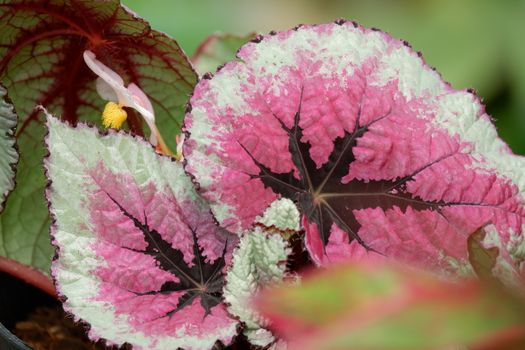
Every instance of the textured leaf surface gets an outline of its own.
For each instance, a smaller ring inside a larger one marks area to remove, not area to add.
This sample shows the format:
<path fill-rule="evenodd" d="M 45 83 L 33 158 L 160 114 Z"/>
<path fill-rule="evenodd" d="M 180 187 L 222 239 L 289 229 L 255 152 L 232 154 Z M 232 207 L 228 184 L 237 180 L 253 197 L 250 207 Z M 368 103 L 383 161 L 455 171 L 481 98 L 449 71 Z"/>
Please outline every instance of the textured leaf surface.
<path fill-rule="evenodd" d="M 242 47 L 238 53 L 239 61 L 230 62 L 213 77 L 201 80 L 195 89 L 185 123 L 189 138 L 185 144 L 186 168 L 196 179 L 220 223 L 230 230 L 239 232 L 246 228 L 276 199 L 284 197 L 293 200 L 301 212 L 307 246 L 314 262 L 323 264 L 354 255 L 379 254 L 444 272 L 471 271 L 467 256 L 467 238 L 470 233 L 490 222 L 505 246 L 513 237 L 522 237 L 523 197 L 525 182 L 523 175 L 524 159 L 514 155 L 498 137 L 496 131 L 478 98 L 468 91 L 455 91 L 406 44 L 378 31 L 369 30 L 348 22 L 339 22 L 315 26 L 302 26 L 292 30 L 262 37 Z"/>
<path fill-rule="evenodd" d="M 282 281 L 285 277 L 286 261 L 291 251 L 286 242 L 280 235 L 267 233 L 264 229 L 258 227 L 251 231 L 246 232 L 241 239 L 238 247 L 233 254 L 232 265 L 228 270 L 224 292 L 224 299 L 228 305 L 228 311 L 246 325 L 243 332 L 252 344 L 265 347 L 275 340 L 272 334 L 264 328 L 268 324 L 253 307 L 253 298 L 260 289 Z"/>
<path fill-rule="evenodd" d="M 8 195 L 15 185 L 15 168 L 18 161 L 18 153 L 15 144 L 15 132 L 17 121 L 17 116 L 12 105 L 9 100 L 7 94 L 7 90 L 0 84 L 0 153 L 2 156 L 0 159 L 0 213 L 4 207 L 4 202 Z"/>
<path fill-rule="evenodd" d="M 218 67 L 223 64 L 236 58 L 236 52 L 241 46 L 254 38 L 256 34 L 249 34 L 245 36 L 240 36 L 231 34 L 217 33 L 208 37 L 200 44 L 191 60 L 197 71 L 200 75 L 210 72 L 215 72 Z"/>
<path fill-rule="evenodd" d="M 237 322 L 228 315 L 222 301 L 225 267 L 231 259 L 231 253 L 238 238 L 216 226 L 208 207 L 194 191 L 192 182 L 185 174 L 180 163 L 159 155 L 144 141 L 118 132 L 101 136 L 96 129 L 80 125 L 75 129 L 49 116 L 48 121 L 49 135 L 47 142 L 50 154 L 46 162 L 48 175 L 52 183 L 47 193 L 51 212 L 55 220 L 52 230 L 53 243 L 58 248 L 58 257 L 53 263 L 52 270 L 58 292 L 67 298 L 64 304 L 65 309 L 91 325 L 90 338 L 104 338 L 117 345 L 126 342 L 144 349 L 210 349 L 218 339 L 227 345 L 236 333 Z"/>
<path fill-rule="evenodd" d="M 300 213 L 293 201 L 287 198 L 283 198 L 273 202 L 267 209 L 266 209 L 261 217 L 257 219 L 257 223 L 262 225 L 267 228 L 274 228 L 283 232 L 285 231 L 296 232 L 300 231 Z"/>
<path fill-rule="evenodd" d="M 522 339 L 525 334 L 524 302 L 503 292 L 473 280 L 448 281 L 435 276 L 389 264 L 377 265 L 358 264 L 331 268 L 305 278 L 299 286 L 284 286 L 263 293 L 259 302 L 260 311 L 273 322 L 272 327 L 289 341 L 289 349 L 321 349 L 325 350 L 340 349 L 447 349 L 455 346 L 490 345 L 482 349 L 504 349 L 497 346 L 516 338 Z"/>
<path fill-rule="evenodd" d="M 82 53 L 87 49 L 94 51 L 99 59 L 123 76 L 127 83 L 134 82 L 151 96 L 159 128 L 165 136 L 166 142 L 175 150 L 175 135 L 179 133 L 182 115 L 182 109 L 197 78 L 186 57 L 176 42 L 163 34 L 152 30 L 147 23 L 121 7 L 118 1 L 84 1 L 80 0 L 28 1 L 0 1 L 0 79 L 7 88 L 19 115 L 17 141 L 20 151 L 20 158 L 16 180 L 18 185 L 10 197 L 0 218 L 0 254 L 48 272 L 52 254 L 52 249 L 47 235 L 50 223 L 44 198 L 45 179 L 41 165 L 44 152 L 42 117 L 33 107 L 41 103 L 51 112 L 70 122 L 75 122 L 79 119 L 87 121 L 97 121 L 100 117 L 105 102 L 98 96 L 95 86 L 96 77 L 83 62 Z M 138 134 L 142 133 L 141 119 L 132 111 L 128 111 L 130 128 Z"/>

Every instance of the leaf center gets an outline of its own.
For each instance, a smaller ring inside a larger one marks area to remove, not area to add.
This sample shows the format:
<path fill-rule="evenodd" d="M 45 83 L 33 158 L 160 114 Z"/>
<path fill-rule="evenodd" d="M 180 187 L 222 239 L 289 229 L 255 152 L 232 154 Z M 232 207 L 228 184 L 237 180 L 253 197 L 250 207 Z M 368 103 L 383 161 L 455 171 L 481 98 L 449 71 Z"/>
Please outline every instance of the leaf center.
<path fill-rule="evenodd" d="M 160 233 L 149 227 L 146 213 L 144 213 L 144 223 L 134 216 L 112 197 L 106 193 L 125 216 L 133 222 L 134 226 L 143 232 L 147 246 L 144 250 L 139 252 L 152 256 L 157 262 L 160 268 L 176 276 L 179 282 L 167 282 L 163 284 L 160 290 L 147 293 L 148 295 L 163 294 L 169 294 L 173 292 L 184 292 L 179 301 L 176 308 L 165 315 L 169 316 L 191 303 L 196 297 L 200 297 L 200 301 L 207 314 L 211 311 L 211 308 L 220 303 L 223 288 L 225 281 L 223 270 L 225 263 L 224 257 L 226 253 L 227 241 L 224 248 L 222 256 L 213 262 L 207 262 L 198 243 L 197 228 L 189 225 L 193 238 L 193 250 L 194 256 L 192 265 L 185 262 L 183 252 L 172 247 L 170 243 L 165 240 Z"/>
<path fill-rule="evenodd" d="M 299 176 L 292 171 L 288 173 L 275 173 L 255 158 L 245 146 L 241 145 L 259 169 L 259 174 L 250 176 L 261 180 L 265 186 L 271 188 L 274 192 L 295 202 L 308 221 L 317 225 L 322 241 L 327 244 L 331 229 L 334 224 L 348 233 L 350 241 L 355 239 L 367 249 L 366 245 L 360 238 L 358 232 L 361 226 L 355 216 L 355 211 L 372 208 L 381 208 L 385 210 L 396 207 L 404 211 L 409 207 L 418 210 L 438 210 L 446 203 L 426 201 L 416 197 L 406 190 L 406 183 L 412 180 L 415 173 L 406 177 L 389 180 L 359 180 L 355 179 L 343 184 L 342 179 L 348 174 L 350 165 L 355 159 L 353 151 L 358 139 L 366 134 L 372 125 L 391 116 L 391 110 L 379 116 L 366 125 L 360 125 L 360 115 L 358 115 L 352 132 L 345 132 L 344 136 L 335 139 L 332 152 L 325 163 L 319 169 L 311 156 L 310 151 L 311 145 L 304 141 L 303 130 L 299 124 L 301 116 L 300 105 L 294 117 L 294 123 L 292 127 L 288 127 L 274 114 L 281 127 L 288 134 L 288 150 Z"/>

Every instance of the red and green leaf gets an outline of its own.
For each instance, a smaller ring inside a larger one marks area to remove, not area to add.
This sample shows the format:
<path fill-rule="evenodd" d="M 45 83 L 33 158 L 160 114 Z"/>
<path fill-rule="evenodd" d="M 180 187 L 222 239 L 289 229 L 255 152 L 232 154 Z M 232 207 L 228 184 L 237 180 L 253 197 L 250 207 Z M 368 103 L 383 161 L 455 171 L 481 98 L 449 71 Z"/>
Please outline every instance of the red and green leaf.
<path fill-rule="evenodd" d="M 121 75 L 127 83 L 135 83 L 151 98 L 157 117 L 159 127 L 163 129 L 171 145 L 175 145 L 174 136 L 178 134 L 181 123 L 183 106 L 196 81 L 196 75 L 182 50 L 175 41 L 164 34 L 151 29 L 149 24 L 120 5 L 120 1 L 91 1 L 83 0 L 29 1 L 16 0 L 0 2 L 0 58 L 0 78 L 8 89 L 20 115 L 21 123 L 19 133 L 23 133 L 27 125 L 40 117 L 34 107 L 40 104 L 64 120 L 74 123 L 79 120 L 98 118 L 102 110 L 102 102 L 95 90 L 95 76 L 85 64 L 82 55 L 85 50 L 93 51 L 98 59 Z M 142 132 L 141 121 L 136 117 L 131 117 L 130 126 L 136 132 Z"/>
<path fill-rule="evenodd" d="M 0 80 L 7 88 L 19 115 L 17 139 L 20 150 L 20 159 L 17 177 L 17 187 L 10 197 L 0 218 L 1 254 L 48 272 L 52 250 L 47 236 L 49 222 L 44 197 L 45 179 L 41 165 L 44 150 L 41 144 L 45 133 L 41 116 L 34 107 L 41 104 L 51 112 L 74 124 L 79 120 L 94 122 L 99 119 L 105 102 L 98 96 L 95 86 L 96 77 L 84 63 L 82 55 L 85 49 L 93 51 L 102 62 L 120 74 L 127 84 L 134 83 L 144 90 L 151 100 L 156 113 L 157 124 L 171 148 L 175 150 L 175 137 L 180 131 L 184 105 L 196 81 L 196 75 L 184 53 L 175 41 L 164 34 L 151 29 L 149 24 L 120 5 L 119 1 L 62 0 L 46 1 L 30 0 L 0 1 Z M 139 135 L 147 133 L 139 116 L 132 110 L 128 110 L 128 122 L 130 130 Z"/>
<path fill-rule="evenodd" d="M 317 349 L 332 350 L 339 349 L 381 350 L 390 349 L 441 349 L 456 346 L 468 346 L 477 349 L 512 349 L 505 347 L 510 343 L 521 341 L 525 338 L 525 306 L 524 301 L 490 285 L 473 280 L 450 281 L 427 273 L 391 264 L 376 264 L 372 265 L 360 263 L 351 265 L 335 266 L 305 278 L 300 285 L 288 285 L 266 291 L 259 297 L 259 311 L 273 322 L 273 329 L 289 341 L 289 349 Z"/>
<path fill-rule="evenodd" d="M 53 263 L 52 271 L 59 294 L 65 297 L 64 308 L 76 317 L 90 324 L 89 334 L 92 339 L 105 338 L 111 343 L 121 344 L 127 342 L 139 348 L 156 349 L 210 349 L 217 341 L 228 345 L 237 333 L 238 321 L 229 316 L 222 298 L 226 267 L 229 263 L 238 238 L 217 226 L 206 203 L 196 194 L 191 179 L 185 174 L 181 164 L 167 157 L 159 156 L 149 144 L 122 132 L 100 135 L 96 129 L 81 125 L 73 128 L 50 116 L 48 120 L 49 133 L 47 144 L 50 154 L 46 161 L 47 174 L 51 183 L 47 194 L 54 223 L 51 230 L 53 242 L 57 249 L 57 256 Z"/>

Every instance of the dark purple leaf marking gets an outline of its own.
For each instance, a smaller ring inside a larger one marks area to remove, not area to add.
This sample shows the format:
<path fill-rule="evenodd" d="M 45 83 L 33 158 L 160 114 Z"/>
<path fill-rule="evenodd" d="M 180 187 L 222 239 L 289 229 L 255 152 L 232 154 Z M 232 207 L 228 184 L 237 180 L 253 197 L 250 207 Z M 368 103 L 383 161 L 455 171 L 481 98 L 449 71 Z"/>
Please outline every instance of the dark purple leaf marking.
<path fill-rule="evenodd" d="M 194 265 L 190 267 L 184 260 L 183 253 L 179 250 L 172 248 L 170 244 L 164 240 L 158 232 L 148 226 L 146 213 L 144 213 L 145 222 L 142 222 L 131 214 L 111 196 L 107 194 L 110 199 L 116 204 L 124 215 L 132 221 L 136 228 L 143 232 L 147 246 L 143 253 L 150 255 L 158 262 L 160 268 L 176 276 L 179 282 L 165 282 L 159 291 L 155 291 L 146 293 L 135 293 L 138 295 L 154 295 L 159 293 L 168 294 L 174 292 L 184 292 L 179 301 L 175 309 L 167 313 L 168 316 L 172 316 L 176 312 L 188 305 L 196 298 L 200 298 L 200 302 L 207 315 L 213 307 L 221 302 L 222 290 L 225 282 L 223 270 L 225 263 L 224 257 L 226 253 L 227 241 L 221 257 L 212 263 L 206 263 L 205 259 L 202 253 L 203 249 L 199 247 L 196 234 L 196 230 L 190 227 L 193 237 L 193 249 L 194 257 L 193 261 Z"/>

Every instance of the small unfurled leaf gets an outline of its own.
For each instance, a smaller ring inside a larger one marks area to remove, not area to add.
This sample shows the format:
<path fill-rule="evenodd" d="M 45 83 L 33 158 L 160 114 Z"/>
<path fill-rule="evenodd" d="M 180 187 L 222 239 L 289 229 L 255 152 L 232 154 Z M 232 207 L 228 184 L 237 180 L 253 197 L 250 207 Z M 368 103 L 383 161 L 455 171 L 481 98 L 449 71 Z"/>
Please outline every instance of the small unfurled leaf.
<path fill-rule="evenodd" d="M 524 158 L 513 155 L 498 135 L 479 99 L 470 91 L 455 91 L 405 43 L 377 30 L 370 30 L 345 21 L 304 27 L 259 37 L 242 47 L 237 54 L 238 60 L 226 64 L 215 76 L 202 79 L 195 88 L 184 124 L 189 136 L 185 144 L 186 170 L 194 176 L 220 224 L 231 231 L 240 232 L 250 227 L 271 203 L 280 198 L 288 198 L 295 203 L 301 213 L 306 245 L 314 262 L 321 265 L 358 255 L 373 254 L 396 259 L 445 273 L 471 272 L 467 251 L 467 237 L 478 228 L 490 224 L 505 248 L 512 234 L 521 238 L 524 210 Z"/>
<path fill-rule="evenodd" d="M 272 328 L 289 341 L 289 350 L 327 350 L 346 349 L 375 350 L 397 349 L 402 350 L 441 349 L 475 345 L 484 349 L 504 349 L 498 346 L 513 340 L 522 339 L 525 335 L 525 305 L 522 300 L 492 286 L 473 280 L 450 281 L 427 273 L 391 264 L 360 264 L 333 267 L 305 278 L 300 285 L 281 286 L 264 292 L 258 302 L 260 312 L 272 322 Z M 490 343 L 493 347 L 480 347 Z"/>
<path fill-rule="evenodd" d="M 4 211 L 0 217 L 0 254 L 38 268 L 48 273 L 53 252 L 47 236 L 50 222 L 44 197 L 45 178 L 42 167 L 44 128 L 41 114 L 34 107 L 41 104 L 54 114 L 74 123 L 78 120 L 94 122 L 100 119 L 105 101 L 97 94 L 95 81 L 97 77 L 86 65 L 82 56 L 83 52 L 88 49 L 94 52 L 100 60 L 123 77 L 126 84 L 135 83 L 150 96 L 156 115 L 157 125 L 164 135 L 167 143 L 175 150 L 175 135 L 179 133 L 184 106 L 196 80 L 196 75 L 186 57 L 176 42 L 164 34 L 151 29 L 149 24 L 121 6 L 119 1 L 63 0 L 44 1 L 0 0 L 0 80 L 7 88 L 19 117 L 17 140 L 20 151 L 20 159 L 17 172 L 17 187 L 9 197 Z M 128 110 L 129 128 L 137 134 L 147 133 L 140 118 L 133 110 Z"/>
<path fill-rule="evenodd" d="M 222 300 L 225 270 L 231 259 L 232 250 L 239 239 L 216 225 L 207 205 L 195 192 L 190 178 L 185 174 L 181 164 L 169 158 L 157 155 L 152 147 L 143 140 L 122 133 L 111 132 L 107 135 L 100 135 L 96 129 L 81 125 L 73 128 L 49 116 L 47 144 L 50 154 L 46 162 L 47 174 L 51 182 L 47 194 L 54 223 L 51 231 L 53 242 L 57 249 L 57 257 L 51 266 L 58 293 L 65 297 L 64 308 L 76 317 L 90 324 L 89 334 L 92 339 L 105 338 L 111 343 L 121 344 L 127 342 L 140 348 L 151 349 L 209 349 L 218 341 L 228 345 L 235 334 L 238 321 L 229 316 Z"/>
<path fill-rule="evenodd" d="M 220 33 L 215 33 L 204 40 L 197 49 L 191 60 L 197 71 L 200 75 L 210 72 L 215 72 L 219 66 L 236 58 L 236 53 L 239 48 L 246 43 L 254 38 L 257 34 L 253 33 L 244 36 L 240 36 L 232 34 Z"/>
<path fill-rule="evenodd" d="M 17 116 L 11 103 L 7 95 L 7 90 L 0 84 L 0 154 L 2 155 L 0 159 L 0 212 L 3 210 L 5 201 L 8 195 L 13 189 L 15 185 L 15 168 L 18 161 L 18 152 L 16 148 L 15 133 L 17 122 Z"/>
<path fill-rule="evenodd" d="M 257 292 L 263 287 L 272 285 L 282 281 L 285 277 L 286 261 L 291 251 L 286 242 L 280 235 L 267 233 L 264 229 L 258 227 L 245 233 L 242 237 L 238 247 L 233 254 L 232 265 L 229 269 L 226 278 L 226 284 L 224 290 L 224 298 L 228 306 L 228 311 L 245 324 L 244 333 L 249 341 L 255 345 L 264 347 L 275 341 L 272 333 L 264 328 L 268 324 L 253 307 L 253 299 Z"/>
<path fill-rule="evenodd" d="M 300 230 L 300 213 L 293 201 L 287 198 L 283 198 L 273 202 L 264 212 L 265 213 L 261 217 L 257 219 L 257 223 L 263 226 L 267 229 L 275 229 L 288 236 L 294 233 L 298 233 Z"/>

